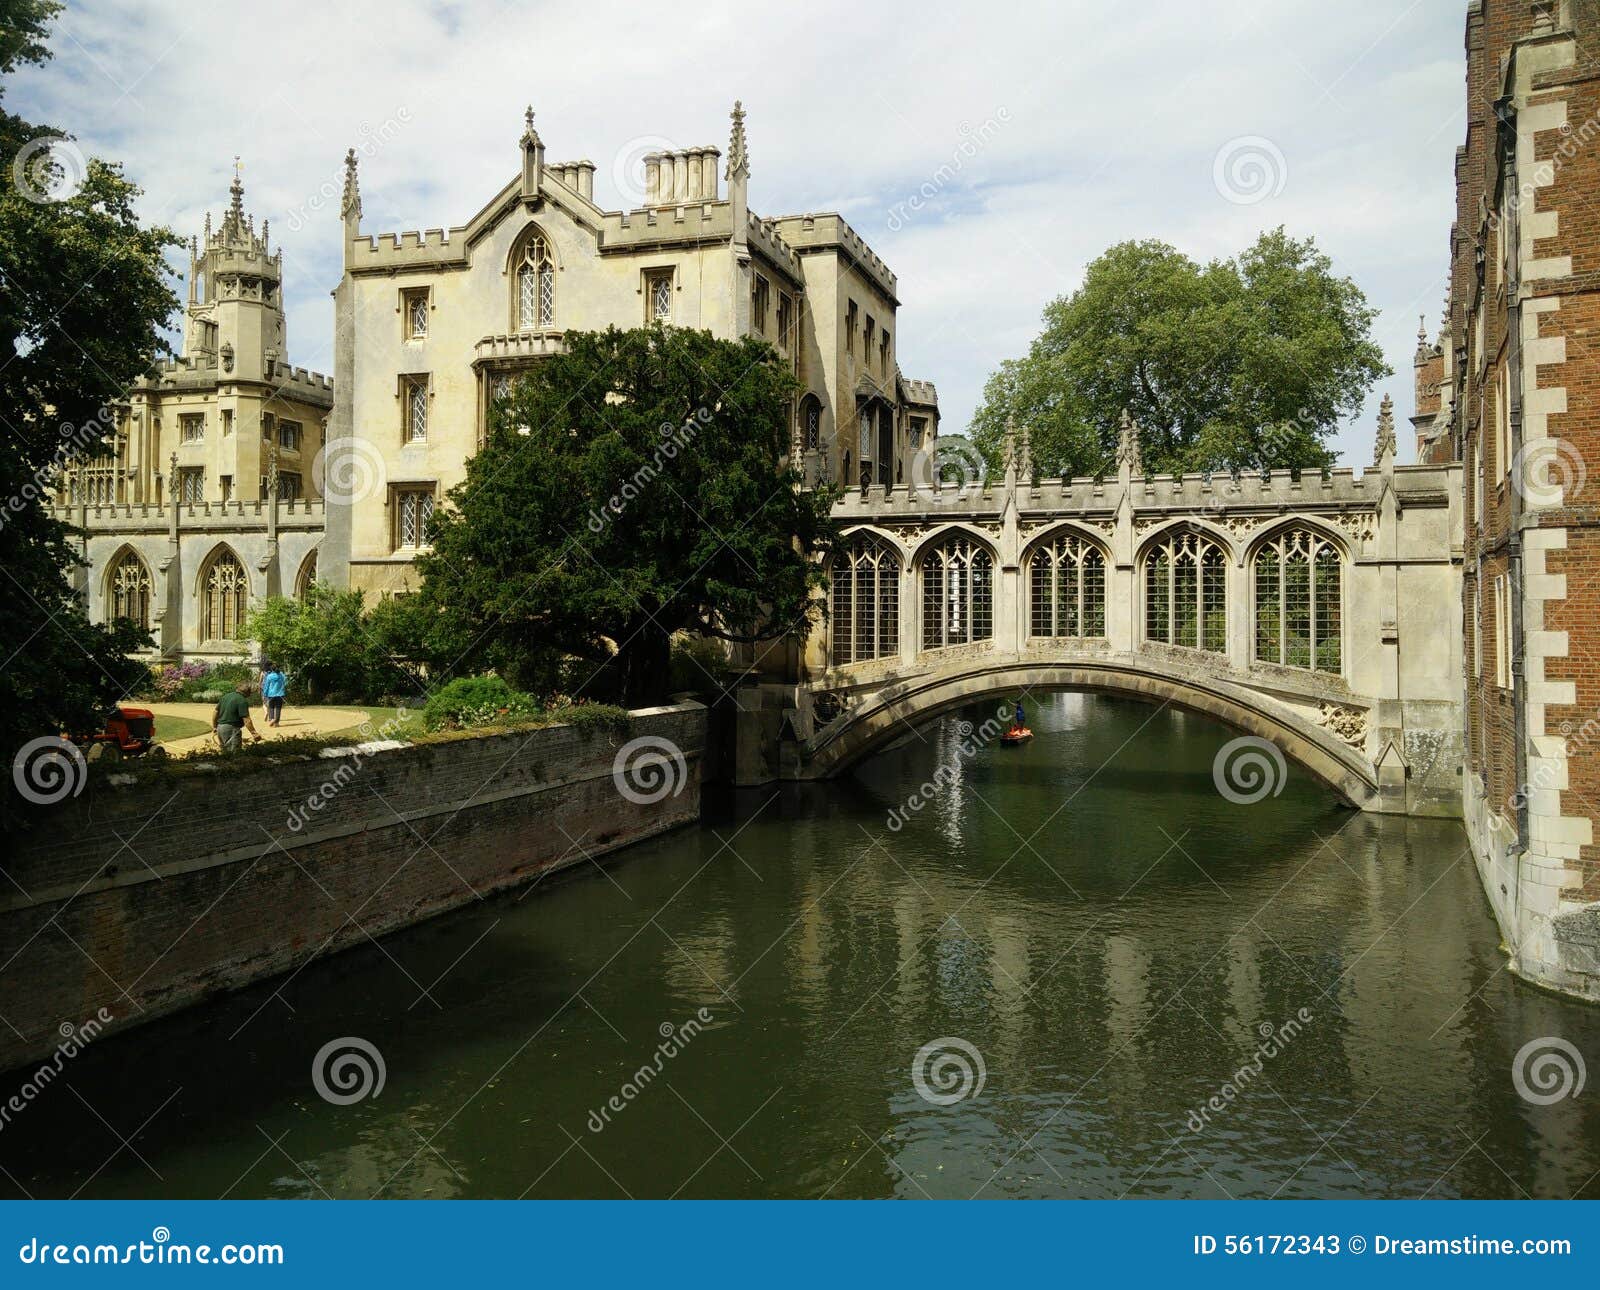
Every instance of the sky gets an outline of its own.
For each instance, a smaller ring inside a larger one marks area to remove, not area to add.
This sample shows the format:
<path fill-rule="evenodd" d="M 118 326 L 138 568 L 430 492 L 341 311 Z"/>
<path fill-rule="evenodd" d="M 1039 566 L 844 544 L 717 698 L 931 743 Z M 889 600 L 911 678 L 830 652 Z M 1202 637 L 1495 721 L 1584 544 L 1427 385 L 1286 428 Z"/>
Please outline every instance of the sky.
<path fill-rule="evenodd" d="M 52 36 L 53 61 L 15 75 L 5 95 L 10 110 L 73 135 L 84 152 L 120 162 L 144 191 L 142 214 L 188 237 L 224 206 L 238 156 L 249 208 L 284 252 L 290 362 L 332 374 L 332 291 L 340 275 L 339 189 L 345 149 L 360 148 L 364 232 L 461 225 L 517 172 L 524 106 L 532 105 L 549 160 L 593 159 L 596 200 L 606 209 L 640 205 L 639 157 L 652 149 L 726 144 L 733 100 L 748 111 L 752 210 L 760 215 L 840 211 L 899 277 L 898 353 L 904 374 L 937 384 L 945 433 L 963 430 L 997 364 L 1027 351 L 1046 302 L 1079 286 L 1086 264 L 1116 241 L 1158 237 L 1200 260 L 1235 255 L 1269 227 L 1312 237 L 1379 311 L 1374 333 L 1393 371 L 1334 442 L 1346 466 L 1370 462 L 1379 399 L 1391 391 L 1400 418 L 1412 412 L 1411 369 L 1420 314 L 1436 333 L 1445 296 L 1454 150 L 1465 135 L 1463 0 L 1154 0 L 1138 5 L 1081 0 L 1009 4 L 661 3 L 555 0 L 235 4 L 228 0 L 70 0 Z"/>

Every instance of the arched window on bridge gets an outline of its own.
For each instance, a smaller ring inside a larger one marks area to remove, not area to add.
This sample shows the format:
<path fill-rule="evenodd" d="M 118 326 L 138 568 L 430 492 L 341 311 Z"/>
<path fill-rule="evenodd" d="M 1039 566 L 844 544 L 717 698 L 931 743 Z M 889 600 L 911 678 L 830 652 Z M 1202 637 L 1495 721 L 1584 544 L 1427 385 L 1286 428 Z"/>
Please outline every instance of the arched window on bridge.
<path fill-rule="evenodd" d="M 1171 534 L 1150 549 L 1145 560 L 1146 609 L 1145 636 L 1150 641 L 1220 653 L 1227 652 L 1226 605 L 1226 558 L 1220 545 L 1203 534 L 1189 531 Z"/>
<path fill-rule="evenodd" d="M 899 654 L 898 628 L 900 560 L 891 547 L 879 539 L 863 535 L 846 543 L 833 556 L 830 568 L 831 663 L 835 666 Z"/>
<path fill-rule="evenodd" d="M 1341 670 L 1341 557 L 1335 544 L 1319 534 L 1304 528 L 1290 528 L 1273 535 L 1258 550 L 1255 557 L 1255 655 L 1258 660 L 1293 667 L 1336 673 Z"/>
<path fill-rule="evenodd" d="M 986 547 L 959 533 L 946 539 L 924 557 L 922 564 L 922 649 L 934 649 L 986 640 L 992 637 L 993 603 L 993 561 Z"/>
<path fill-rule="evenodd" d="M 1030 635 L 1036 637 L 1105 637 L 1105 568 L 1103 555 L 1097 545 L 1075 534 L 1064 533 L 1035 547 L 1030 557 Z"/>

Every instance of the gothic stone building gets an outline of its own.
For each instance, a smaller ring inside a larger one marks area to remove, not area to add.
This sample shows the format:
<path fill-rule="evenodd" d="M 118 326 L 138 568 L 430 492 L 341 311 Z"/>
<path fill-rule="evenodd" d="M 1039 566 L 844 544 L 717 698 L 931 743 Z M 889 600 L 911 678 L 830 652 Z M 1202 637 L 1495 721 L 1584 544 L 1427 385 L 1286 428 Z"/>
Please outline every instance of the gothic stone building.
<path fill-rule="evenodd" d="M 103 455 L 68 471 L 57 494 L 57 516 L 81 529 L 88 566 L 76 573 L 92 619 L 130 618 L 152 632 L 160 657 L 237 657 L 239 626 L 249 605 L 271 595 L 293 594 L 313 580 L 324 520 L 315 470 L 333 397 L 330 378 L 287 365 L 281 252 L 270 252 L 266 222 L 257 235 L 236 176 L 228 209 L 215 232 L 208 214 L 203 242 L 192 241 L 180 354 L 137 383 L 114 412 L 114 434 Z"/>
<path fill-rule="evenodd" d="M 1600 803 L 1600 533 L 1596 526 L 1600 454 L 1600 128 L 1600 7 L 1590 0 L 1473 0 L 1466 19 L 1468 128 L 1455 160 L 1457 207 L 1450 242 L 1450 287 L 1445 329 L 1434 343 L 1422 334 L 1416 356 L 1417 446 L 1421 460 L 1465 463 L 1463 639 L 1467 761 L 1464 771 L 1464 814 L 1474 854 L 1518 972 L 1545 983 L 1600 998 L 1600 852 L 1594 835 Z"/>
<path fill-rule="evenodd" d="M 336 297 L 336 381 L 330 440 L 328 519 L 321 569 L 330 580 L 382 595 L 415 586 L 412 562 L 444 492 L 463 478 L 467 459 L 481 441 L 490 404 L 515 376 L 562 347 L 562 332 L 662 323 L 767 339 L 791 366 L 803 388 L 792 409 L 792 451 L 809 479 L 891 484 L 904 480 L 937 435 L 938 404 L 932 384 L 902 378 L 896 346 L 897 278 L 840 215 L 827 213 L 761 218 L 748 209 L 749 168 L 742 108 L 735 106 L 723 195 L 719 148 L 699 147 L 646 157 L 647 203 L 632 211 L 605 211 L 593 202 L 593 162 L 550 162 L 529 110 L 516 173 L 463 227 L 376 235 L 363 233 L 355 154 L 349 155 L 343 204 L 344 273 Z"/>

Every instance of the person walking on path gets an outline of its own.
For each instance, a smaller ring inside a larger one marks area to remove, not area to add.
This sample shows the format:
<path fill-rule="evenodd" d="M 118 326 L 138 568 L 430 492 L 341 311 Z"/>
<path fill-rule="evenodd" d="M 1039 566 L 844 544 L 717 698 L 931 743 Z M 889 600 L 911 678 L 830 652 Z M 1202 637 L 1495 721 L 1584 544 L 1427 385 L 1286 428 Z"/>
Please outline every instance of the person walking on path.
<path fill-rule="evenodd" d="M 254 726 L 250 714 L 248 697 L 250 689 L 248 683 L 240 682 L 234 691 L 224 694 L 218 702 L 213 717 L 212 727 L 223 752 L 237 751 L 241 745 L 241 730 L 246 729 L 259 742 L 262 737 Z"/>
<path fill-rule="evenodd" d="M 264 702 L 266 724 L 272 727 L 280 727 L 283 706 L 286 693 L 287 683 L 285 674 L 269 661 L 264 664 L 261 682 L 261 692 Z"/>

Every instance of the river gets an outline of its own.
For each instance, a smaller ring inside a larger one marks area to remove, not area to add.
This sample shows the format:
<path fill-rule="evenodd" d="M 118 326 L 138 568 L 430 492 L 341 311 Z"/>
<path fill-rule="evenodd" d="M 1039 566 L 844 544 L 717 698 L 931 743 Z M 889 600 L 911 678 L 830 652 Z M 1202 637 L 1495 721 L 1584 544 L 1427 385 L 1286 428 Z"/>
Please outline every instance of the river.
<path fill-rule="evenodd" d="M 1107 1197 L 1600 1197 L 1600 1089 L 1548 1102 L 1539 1073 L 1513 1070 L 1529 1041 L 1558 1039 L 1600 1063 L 1600 1010 L 1539 992 L 1511 978 L 1459 824 L 1361 816 L 1293 768 L 1275 796 L 1238 804 L 1218 793 L 1211 767 L 1232 733 L 1198 716 L 1101 696 L 1058 694 L 1030 706 L 1033 743 L 1009 750 L 981 738 L 991 704 L 935 721 L 838 782 L 745 792 L 705 822 L 263 985 L 88 1048 L 0 1130 L 1 1185 L 10 1195 L 124 1197 Z M 341 1038 L 371 1046 L 320 1083 L 345 1104 L 322 1097 L 312 1071 L 319 1050 Z"/>

